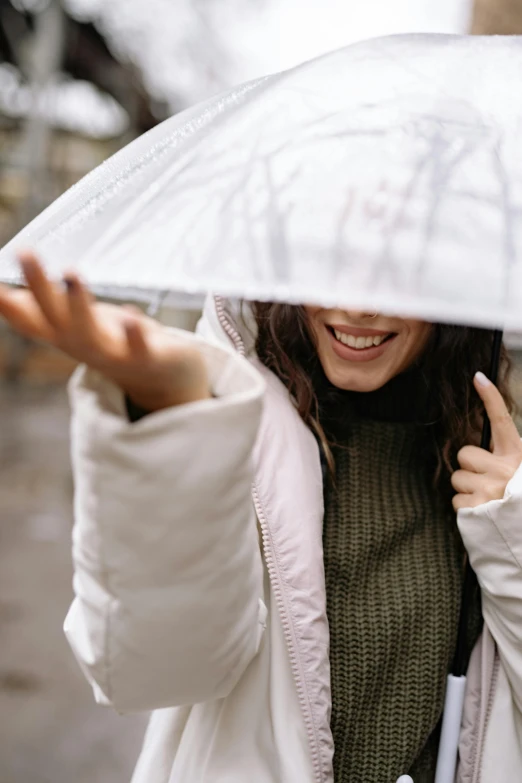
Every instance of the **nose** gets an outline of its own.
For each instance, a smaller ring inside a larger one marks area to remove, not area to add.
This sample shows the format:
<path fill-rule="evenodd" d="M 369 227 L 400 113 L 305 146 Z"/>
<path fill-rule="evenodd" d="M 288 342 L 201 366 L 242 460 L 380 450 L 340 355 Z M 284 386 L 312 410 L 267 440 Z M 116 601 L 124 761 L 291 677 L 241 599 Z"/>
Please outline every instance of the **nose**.
<path fill-rule="evenodd" d="M 375 319 L 379 313 L 374 313 L 352 310 L 354 311 L 345 311 L 350 320 L 356 321 L 368 319 Z"/>

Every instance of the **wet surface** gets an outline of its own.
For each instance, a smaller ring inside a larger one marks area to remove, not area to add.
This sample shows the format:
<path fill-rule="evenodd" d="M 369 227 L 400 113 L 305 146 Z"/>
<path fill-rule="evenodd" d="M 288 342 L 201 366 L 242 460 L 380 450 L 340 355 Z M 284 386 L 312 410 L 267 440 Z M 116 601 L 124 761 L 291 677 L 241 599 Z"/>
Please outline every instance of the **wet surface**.
<path fill-rule="evenodd" d="M 144 716 L 121 717 L 110 710 L 96 706 L 63 636 L 62 623 L 72 597 L 70 548 L 72 484 L 68 456 L 68 410 L 64 386 L 24 383 L 15 391 L 0 390 L 0 783 L 128 783 L 138 753 L 144 726 Z M 514 388 L 522 408 L 522 356 L 520 352 L 517 362 Z"/>

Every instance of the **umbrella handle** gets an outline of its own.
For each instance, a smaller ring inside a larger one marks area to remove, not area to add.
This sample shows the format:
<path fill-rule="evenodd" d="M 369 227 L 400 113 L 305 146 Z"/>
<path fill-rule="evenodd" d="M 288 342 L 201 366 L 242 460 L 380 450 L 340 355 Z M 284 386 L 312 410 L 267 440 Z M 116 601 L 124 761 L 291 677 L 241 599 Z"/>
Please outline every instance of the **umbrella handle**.
<path fill-rule="evenodd" d="M 450 674 L 447 679 L 447 684 L 441 733 L 435 779 L 435 783 L 454 783 L 456 772 L 459 739 L 462 720 L 466 679 L 465 675 L 457 677 Z"/>

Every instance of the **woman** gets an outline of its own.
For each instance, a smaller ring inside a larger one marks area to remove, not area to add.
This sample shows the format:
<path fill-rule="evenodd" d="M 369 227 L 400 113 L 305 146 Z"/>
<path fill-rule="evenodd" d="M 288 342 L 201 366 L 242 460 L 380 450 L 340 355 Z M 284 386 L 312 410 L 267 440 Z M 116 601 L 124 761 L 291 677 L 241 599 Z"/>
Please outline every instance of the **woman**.
<path fill-rule="evenodd" d="M 459 780 L 492 783 L 519 779 L 522 769 L 522 446 L 501 393 L 479 371 L 471 389 L 471 376 L 486 365 L 491 333 L 364 313 L 258 304 L 234 314 L 229 302 L 210 300 L 196 336 L 169 330 L 129 309 L 93 304 L 76 275 L 67 275 L 65 292 L 47 280 L 35 258 L 27 254 L 22 260 L 28 291 L 0 293 L 0 312 L 21 333 L 49 341 L 84 364 L 71 381 L 73 458 L 76 485 L 74 547 L 76 597 L 66 620 L 65 631 L 98 700 L 121 711 L 154 710 L 133 783 L 245 783 L 393 783 L 400 774 L 411 772 L 416 783 L 432 782 L 445 680 L 454 649 L 459 606 L 464 543 L 480 583 L 482 601 L 470 608 L 468 685 L 461 739 Z M 483 402 L 492 422 L 493 454 L 476 447 Z M 509 404 L 505 356 L 499 387 Z M 458 512 L 459 537 L 450 503 Z"/>

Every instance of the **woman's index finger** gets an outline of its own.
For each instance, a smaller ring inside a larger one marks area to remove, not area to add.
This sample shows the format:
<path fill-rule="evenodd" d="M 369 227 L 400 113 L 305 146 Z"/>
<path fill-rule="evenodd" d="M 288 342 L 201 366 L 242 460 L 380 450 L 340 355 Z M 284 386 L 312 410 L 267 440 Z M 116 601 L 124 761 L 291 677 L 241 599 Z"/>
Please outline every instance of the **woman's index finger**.
<path fill-rule="evenodd" d="M 485 406 L 486 413 L 490 421 L 494 452 L 498 454 L 511 452 L 515 446 L 520 447 L 520 436 L 512 417 L 498 388 L 483 374 L 483 373 L 477 372 L 474 379 L 474 385 Z"/>

